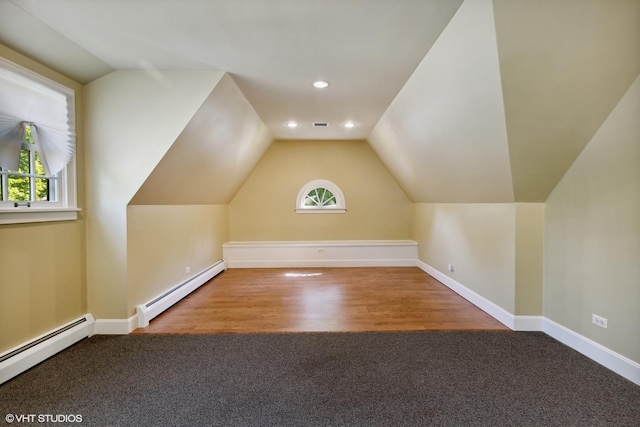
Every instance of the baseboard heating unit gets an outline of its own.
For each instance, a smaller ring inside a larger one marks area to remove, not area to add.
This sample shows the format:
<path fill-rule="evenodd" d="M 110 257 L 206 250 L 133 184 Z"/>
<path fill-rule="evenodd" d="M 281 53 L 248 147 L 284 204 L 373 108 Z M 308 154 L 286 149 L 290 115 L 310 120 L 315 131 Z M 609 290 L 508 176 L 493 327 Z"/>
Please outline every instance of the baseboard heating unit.
<path fill-rule="evenodd" d="M 181 283 L 155 298 L 145 304 L 141 304 L 136 307 L 137 315 L 138 327 L 147 327 L 150 321 L 176 303 L 226 269 L 226 264 L 223 258 L 214 264 L 208 267 Z"/>
<path fill-rule="evenodd" d="M 5 382 L 79 341 L 93 335 L 94 319 L 91 314 L 87 314 L 54 330 L 46 333 L 26 343 L 0 354 L 0 384 Z"/>

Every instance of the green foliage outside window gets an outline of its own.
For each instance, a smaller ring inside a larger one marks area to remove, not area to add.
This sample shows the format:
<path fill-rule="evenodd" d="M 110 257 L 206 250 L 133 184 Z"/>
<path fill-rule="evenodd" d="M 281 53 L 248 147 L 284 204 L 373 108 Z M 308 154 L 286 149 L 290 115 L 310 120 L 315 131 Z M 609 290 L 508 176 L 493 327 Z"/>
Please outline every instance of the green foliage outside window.
<path fill-rule="evenodd" d="M 336 205 L 336 199 L 333 193 L 329 190 L 325 188 L 317 188 L 309 192 L 305 198 L 304 203 L 305 206 L 331 206 Z"/>
<path fill-rule="evenodd" d="M 32 136 L 30 127 L 26 126 L 26 148 L 24 145 L 20 153 L 19 166 L 17 171 L 6 171 L 7 187 L 7 196 L 5 200 L 4 194 L 0 194 L 0 200 L 19 201 L 45 201 L 49 200 L 49 179 L 44 178 L 45 174 L 44 168 L 40 160 L 39 154 L 35 150 L 35 144 Z M 24 176 L 20 176 L 12 175 L 11 172 L 17 172 L 21 174 L 37 175 L 42 177 Z M 35 198 L 31 194 L 31 181 L 34 180 L 35 186 Z M 35 171 L 31 170 L 33 164 Z"/>

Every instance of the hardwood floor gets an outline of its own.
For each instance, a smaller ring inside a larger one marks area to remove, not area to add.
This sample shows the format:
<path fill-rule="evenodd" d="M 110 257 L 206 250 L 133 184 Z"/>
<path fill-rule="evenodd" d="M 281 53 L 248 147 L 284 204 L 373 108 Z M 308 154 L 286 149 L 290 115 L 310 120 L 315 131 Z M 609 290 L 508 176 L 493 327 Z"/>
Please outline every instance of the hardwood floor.
<path fill-rule="evenodd" d="M 148 327 L 137 329 L 134 333 L 243 333 L 327 331 L 331 332 L 454 330 L 510 330 L 502 324 L 419 269 L 412 267 L 366 268 L 298 268 L 276 269 L 228 269 L 152 321 Z"/>

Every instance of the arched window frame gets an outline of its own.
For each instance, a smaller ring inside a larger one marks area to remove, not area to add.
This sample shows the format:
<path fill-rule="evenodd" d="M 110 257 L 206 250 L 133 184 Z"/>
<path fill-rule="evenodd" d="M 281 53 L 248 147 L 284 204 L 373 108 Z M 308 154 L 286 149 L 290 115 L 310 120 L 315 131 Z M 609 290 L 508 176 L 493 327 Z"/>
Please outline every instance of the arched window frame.
<path fill-rule="evenodd" d="M 302 187 L 298 194 L 296 202 L 296 213 L 346 213 L 346 204 L 343 192 L 341 190 L 335 183 L 324 179 L 317 179 L 309 182 Z M 312 191 L 319 188 L 326 188 L 335 196 L 336 204 L 329 206 L 305 206 L 304 203 L 307 195 Z"/>

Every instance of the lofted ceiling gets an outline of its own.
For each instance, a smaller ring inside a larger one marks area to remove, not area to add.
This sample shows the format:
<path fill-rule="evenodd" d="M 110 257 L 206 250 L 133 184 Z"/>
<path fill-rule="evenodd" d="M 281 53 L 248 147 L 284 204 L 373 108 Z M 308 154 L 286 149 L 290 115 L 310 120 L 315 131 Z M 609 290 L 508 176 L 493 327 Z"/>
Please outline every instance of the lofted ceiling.
<path fill-rule="evenodd" d="M 544 202 L 553 189 L 640 73 L 640 0 L 565 0 L 549 1 L 527 0 L 466 0 L 367 138 L 413 202 Z"/>
<path fill-rule="evenodd" d="M 86 83 L 114 70 L 215 70 L 229 72 L 275 139 L 364 139 L 452 17 L 463 0 L 348 0 L 108 0 L 1 0 L 0 39 L 9 46 Z M 312 82 L 325 79 L 331 85 L 325 90 L 314 89 Z M 313 128 L 312 122 L 328 122 L 327 128 Z M 341 125 L 347 121 L 356 122 L 356 128 L 346 129 Z M 300 125 L 293 130 L 285 125 L 291 120 Z M 40 45 L 43 39 L 47 41 L 46 48 Z"/>
<path fill-rule="evenodd" d="M 626 92 L 640 73 L 640 0 L 571 0 L 549 1 L 527 0 L 493 0 L 497 43 L 500 65 L 514 194 L 517 201 L 534 202 L 544 201 Z"/>
<path fill-rule="evenodd" d="M 543 202 L 640 73 L 640 0 L 227 0 L 0 0 L 0 42 L 84 84 L 118 70 L 143 70 L 152 74 L 162 70 L 206 70 L 227 72 L 274 139 L 367 139 L 413 202 Z M 330 87 L 318 91 L 310 85 L 316 79 L 328 80 Z M 357 123 L 353 130 L 341 126 L 346 120 Z M 327 128 L 313 128 L 315 121 L 330 123 Z M 286 127 L 288 121 L 299 122 L 298 128 Z"/>

